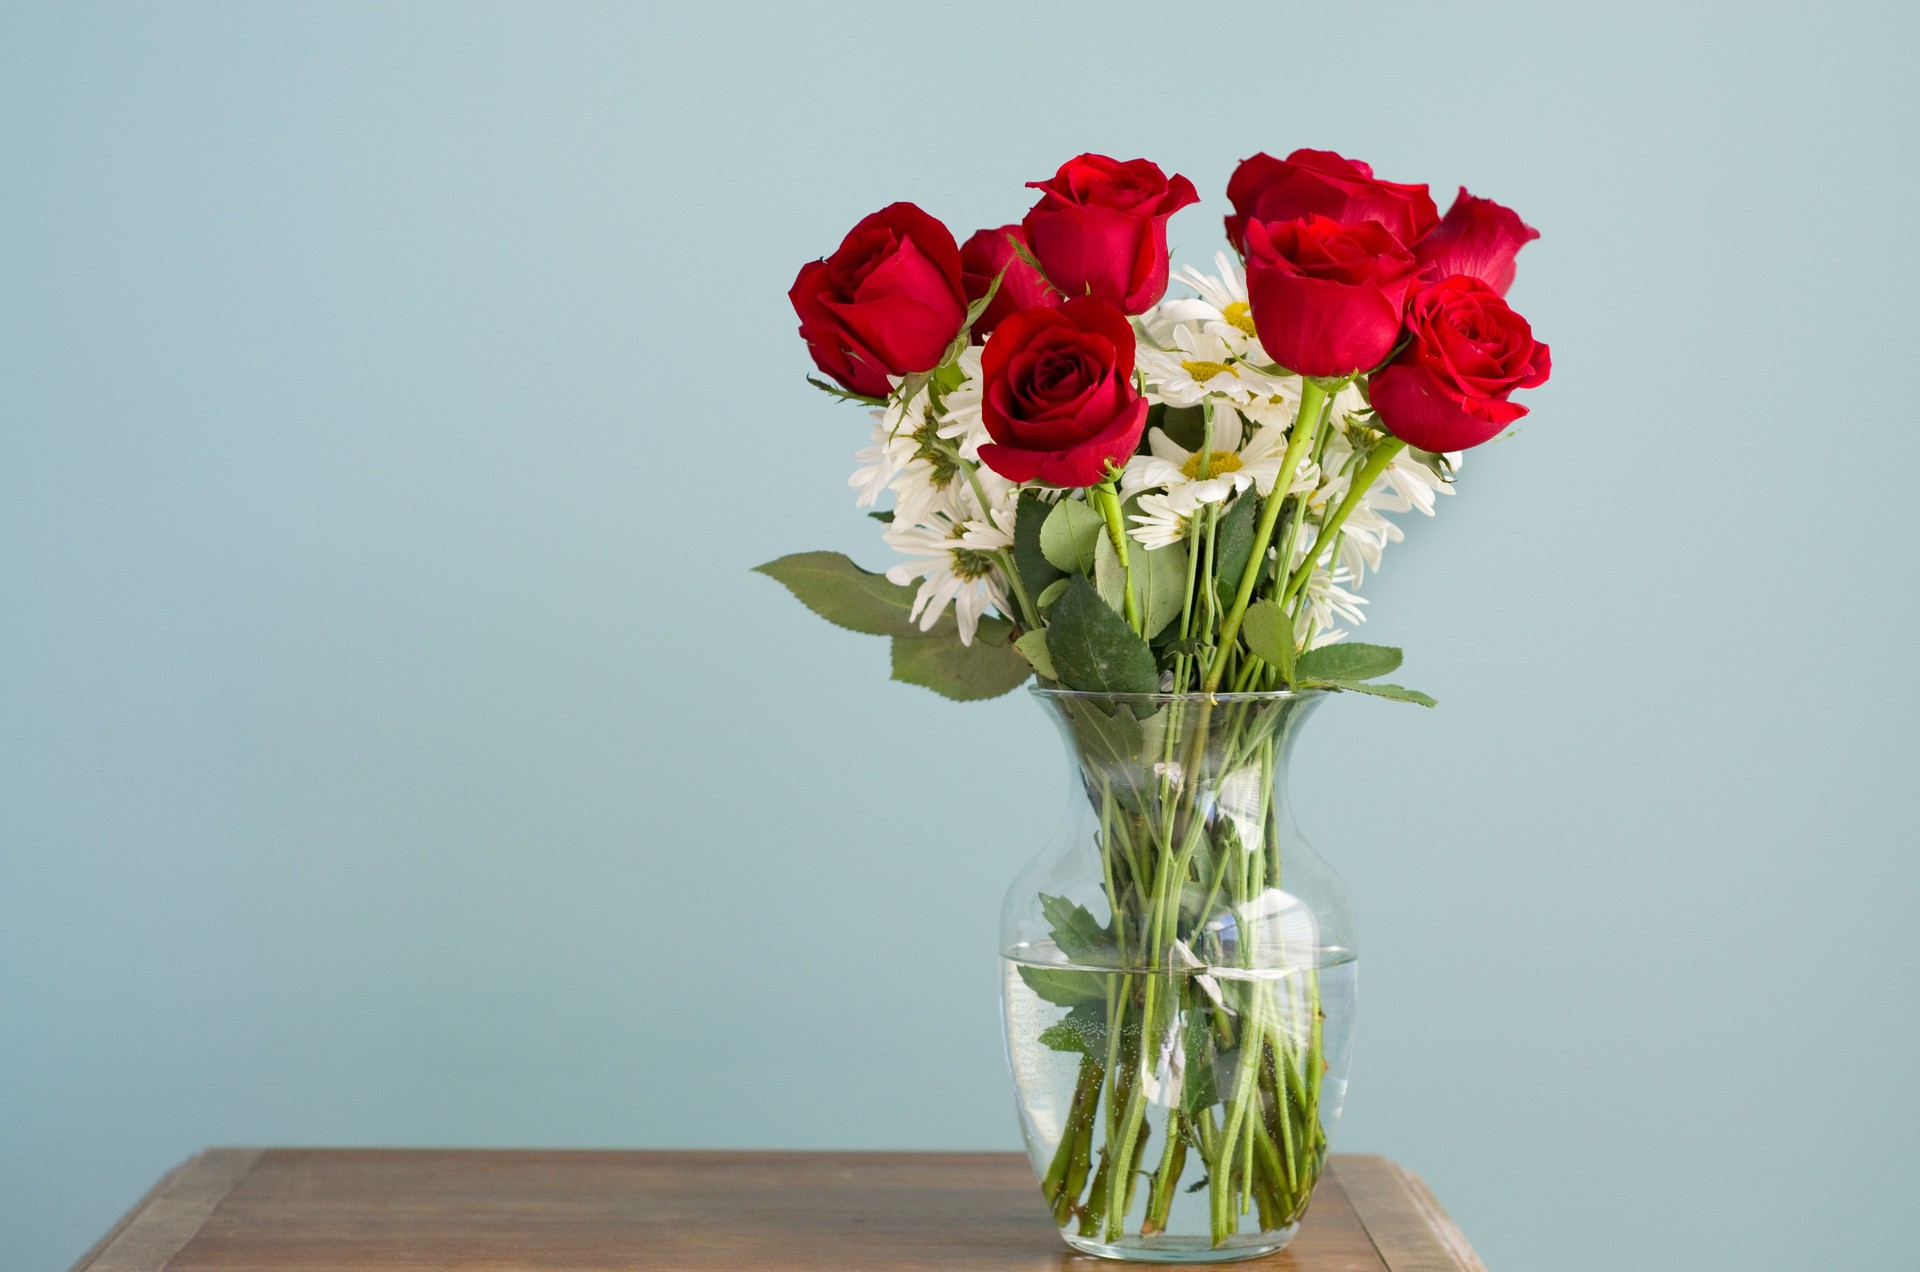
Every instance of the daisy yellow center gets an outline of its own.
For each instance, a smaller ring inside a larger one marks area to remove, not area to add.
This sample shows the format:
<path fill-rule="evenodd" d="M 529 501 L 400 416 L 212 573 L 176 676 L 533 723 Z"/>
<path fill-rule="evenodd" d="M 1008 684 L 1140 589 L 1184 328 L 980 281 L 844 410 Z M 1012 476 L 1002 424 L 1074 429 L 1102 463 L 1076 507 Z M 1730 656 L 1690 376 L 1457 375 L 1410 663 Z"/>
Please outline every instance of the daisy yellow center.
<path fill-rule="evenodd" d="M 995 566 L 992 556 L 986 552 L 963 547 L 951 549 L 952 573 L 962 579 L 970 581 L 987 576 Z"/>
<path fill-rule="evenodd" d="M 1196 383 L 1203 383 L 1222 373 L 1226 373 L 1238 378 L 1238 370 L 1227 364 L 1213 361 L 1191 360 L 1183 360 L 1181 366 Z"/>
<path fill-rule="evenodd" d="M 1243 301 L 1235 301 L 1226 306 L 1222 313 L 1224 320 L 1251 338 L 1256 332 L 1249 304 Z"/>
<path fill-rule="evenodd" d="M 1228 451 L 1215 451 L 1208 455 L 1208 476 L 1218 476 L 1240 470 L 1243 466 L 1242 460 L 1236 452 Z M 1186 461 L 1181 470 L 1184 475 L 1191 480 L 1200 480 L 1199 469 L 1202 457 L 1202 452 L 1196 452 Z"/>

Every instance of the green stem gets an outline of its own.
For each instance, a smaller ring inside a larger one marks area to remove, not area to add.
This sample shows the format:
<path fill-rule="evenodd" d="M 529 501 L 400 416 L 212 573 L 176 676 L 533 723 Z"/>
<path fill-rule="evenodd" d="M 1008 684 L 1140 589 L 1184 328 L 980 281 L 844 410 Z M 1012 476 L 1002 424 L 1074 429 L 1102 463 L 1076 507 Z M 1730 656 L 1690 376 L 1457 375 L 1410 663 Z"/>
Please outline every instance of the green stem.
<path fill-rule="evenodd" d="M 1273 489 L 1262 511 L 1253 546 L 1232 605 L 1222 626 L 1218 644 L 1203 687 L 1208 694 L 1216 691 L 1225 673 L 1228 657 L 1237 639 L 1239 629 L 1261 571 L 1277 520 L 1301 458 L 1318 433 L 1322 411 L 1330 399 L 1326 388 L 1315 379 L 1303 379 L 1301 403 Z"/>
<path fill-rule="evenodd" d="M 1366 494 L 1374 481 L 1407 446 L 1401 439 L 1388 437 L 1376 446 L 1350 483 L 1348 492 L 1336 509 L 1328 515 L 1317 530 L 1314 544 L 1279 596 L 1278 601 L 1283 608 L 1307 583 L 1324 552 L 1335 543 L 1338 532 Z"/>
<path fill-rule="evenodd" d="M 1123 574 L 1123 611 L 1128 624 L 1139 634 L 1145 635 L 1134 588 L 1127 534 L 1123 525 L 1121 505 L 1111 477 L 1107 481 L 1089 490 L 1089 494 L 1098 493 L 1100 509 L 1105 519 L 1110 539 Z"/>

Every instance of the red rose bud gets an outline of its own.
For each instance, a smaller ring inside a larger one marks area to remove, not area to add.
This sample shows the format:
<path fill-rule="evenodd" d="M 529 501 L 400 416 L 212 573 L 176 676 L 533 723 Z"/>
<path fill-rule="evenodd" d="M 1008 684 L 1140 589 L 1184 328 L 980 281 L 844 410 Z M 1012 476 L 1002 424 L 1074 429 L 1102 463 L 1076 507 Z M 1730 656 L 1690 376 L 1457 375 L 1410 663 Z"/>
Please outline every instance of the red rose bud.
<path fill-rule="evenodd" d="M 1127 316 L 1106 301 L 1078 296 L 1054 308 L 1032 308 L 1013 313 L 1003 320 L 983 350 L 983 423 L 992 440 L 979 448 L 980 459 L 995 472 L 1017 483 L 1036 479 L 1059 487 L 1086 487 L 1105 480 L 1108 468 L 1121 466 L 1134 453 L 1145 426 L 1147 404 L 1134 387 L 1135 336 Z"/>
<path fill-rule="evenodd" d="M 1067 161 L 1050 181 L 1028 183 L 1044 193 L 1022 222 L 1027 241 L 1050 282 L 1069 298 L 1089 295 L 1120 307 L 1127 314 L 1143 313 L 1164 295 L 1169 277 L 1166 220 L 1175 212 L 1199 200 L 1193 185 L 1182 175 L 1167 179 L 1158 166 L 1142 158 L 1124 162 L 1088 153 Z"/>
<path fill-rule="evenodd" d="M 1407 309 L 1412 342 L 1394 362 L 1370 378 L 1370 400 L 1387 431 L 1413 446 L 1433 452 L 1458 451 L 1486 442 L 1528 411 L 1507 399 L 1513 390 L 1544 384 L 1550 373 L 1550 348 L 1534 339 L 1528 322 L 1510 308 L 1492 287 L 1470 276 L 1453 275 L 1417 291 Z"/>
<path fill-rule="evenodd" d="M 1524 224 L 1517 213 L 1491 200 L 1471 196 L 1463 185 L 1440 225 L 1413 247 L 1422 280 L 1430 283 L 1455 274 L 1475 277 L 1503 296 L 1510 288 L 1515 275 L 1515 259 L 1522 246 L 1540 236 L 1539 231 Z"/>
<path fill-rule="evenodd" d="M 1010 237 L 1029 247 L 1023 230 L 1016 224 L 976 232 L 960 249 L 964 293 L 969 306 L 984 296 L 996 276 L 1002 277 L 999 289 L 972 328 L 975 337 L 984 338 L 1007 316 L 1024 308 L 1057 307 L 1065 297 L 1047 286 L 1036 271 L 1015 253 Z"/>
<path fill-rule="evenodd" d="M 1426 186 L 1387 182 L 1375 178 L 1369 165 L 1329 152 L 1302 148 L 1293 152 L 1283 161 L 1261 152 L 1239 164 L 1226 189 L 1236 213 L 1224 219 L 1228 238 L 1243 256 L 1247 254 L 1246 229 L 1251 222 L 1282 222 L 1322 216 L 1344 224 L 1379 223 L 1406 247 L 1425 237 L 1438 222 L 1438 212 Z"/>
<path fill-rule="evenodd" d="M 819 368 L 855 393 L 883 398 L 890 390 L 888 377 L 929 370 L 938 364 L 963 324 L 965 312 L 958 247 L 946 226 L 911 203 L 900 201 L 860 220 L 830 257 L 803 266 L 788 295 L 801 321 L 800 332 Z"/>
<path fill-rule="evenodd" d="M 1413 257 L 1386 228 L 1372 221 L 1348 225 L 1317 215 L 1305 220 L 1274 223 L 1255 221 L 1246 225 L 1248 292 L 1255 331 L 1268 355 L 1285 368 L 1303 375 L 1325 377 L 1349 375 L 1376 365 L 1390 353 L 1400 333 L 1402 308 L 1416 271 Z"/>

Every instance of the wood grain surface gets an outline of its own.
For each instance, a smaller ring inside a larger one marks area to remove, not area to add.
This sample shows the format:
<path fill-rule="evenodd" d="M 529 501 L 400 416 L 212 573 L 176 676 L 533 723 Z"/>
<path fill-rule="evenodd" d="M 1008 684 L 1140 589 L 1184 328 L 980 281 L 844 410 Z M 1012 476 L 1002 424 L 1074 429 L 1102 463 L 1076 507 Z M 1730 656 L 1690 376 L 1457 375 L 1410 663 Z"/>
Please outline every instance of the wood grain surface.
<path fill-rule="evenodd" d="M 1053 1229 L 1024 1156 L 1004 1153 L 650 1152 L 504 1150 L 212 1149 L 176 1169 L 74 1268 L 78 1272 L 345 1272 L 363 1268 L 417 1272 L 610 1272 L 615 1269 L 651 1272 L 1039 1272 L 1070 1268 L 1085 1272 L 1117 1266 L 1069 1251 Z M 1278 1272 L 1485 1272 L 1420 1182 L 1383 1158 L 1334 1157 L 1295 1242 L 1280 1254 L 1234 1266 Z"/>

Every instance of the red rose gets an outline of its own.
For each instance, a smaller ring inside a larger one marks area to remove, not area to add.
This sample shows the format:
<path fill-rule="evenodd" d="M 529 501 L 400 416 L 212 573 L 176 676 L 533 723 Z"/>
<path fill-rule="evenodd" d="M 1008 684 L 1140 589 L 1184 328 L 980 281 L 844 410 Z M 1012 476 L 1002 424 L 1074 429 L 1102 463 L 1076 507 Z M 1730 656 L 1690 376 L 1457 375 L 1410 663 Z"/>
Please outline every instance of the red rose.
<path fill-rule="evenodd" d="M 1306 376 L 1343 376 L 1375 366 L 1390 353 L 1400 334 L 1402 308 L 1416 271 L 1413 256 L 1380 224 L 1370 221 L 1347 225 L 1317 214 L 1305 220 L 1271 223 L 1256 221 L 1247 223 L 1247 280 L 1252 317 L 1258 337 L 1269 356 L 1288 369 Z"/>
<path fill-rule="evenodd" d="M 1404 246 L 1410 247 L 1428 234 L 1438 222 L 1438 214 L 1427 186 L 1392 183 L 1374 178 L 1370 166 L 1330 152 L 1302 148 L 1281 161 L 1261 152 L 1239 164 L 1226 188 L 1236 213 L 1225 219 L 1227 238 L 1246 255 L 1246 228 L 1250 222 L 1283 222 L 1321 215 L 1345 224 L 1380 223 Z"/>
<path fill-rule="evenodd" d="M 800 332 L 819 368 L 855 393 L 884 398 L 891 389 L 887 378 L 935 368 L 963 324 L 965 313 L 958 246 L 946 226 L 911 203 L 900 201 L 859 221 L 831 257 L 804 265 L 788 295 L 801 321 Z"/>
<path fill-rule="evenodd" d="M 1163 296 L 1168 282 L 1167 219 L 1176 211 L 1199 200 L 1193 185 L 1183 175 L 1167 179 L 1159 167 L 1143 158 L 1124 162 L 1088 153 L 1067 161 L 1050 181 L 1028 183 L 1043 192 L 1041 199 L 1022 221 L 1027 241 L 1050 282 L 1068 297 L 1090 295 L 1120 307 L 1127 314 L 1143 313 Z"/>
<path fill-rule="evenodd" d="M 1539 237 L 1539 231 L 1524 224 L 1517 213 L 1491 200 L 1471 196 L 1463 185 L 1440 225 L 1413 247 L 1423 281 L 1432 282 L 1454 274 L 1476 277 L 1504 297 L 1515 277 L 1515 259 L 1522 246 Z"/>
<path fill-rule="evenodd" d="M 1044 282 L 1036 271 L 1017 256 L 1009 239 L 1028 245 L 1023 229 L 1016 224 L 978 231 L 960 249 L 963 287 L 969 306 L 984 296 L 996 276 L 1002 277 L 1000 287 L 971 330 L 978 339 L 990 334 L 1002 319 L 1021 309 L 1058 306 L 1064 298 Z"/>
<path fill-rule="evenodd" d="M 1417 448 L 1438 452 L 1461 450 L 1485 442 L 1528 411 L 1507 398 L 1513 390 L 1541 385 L 1551 372 L 1549 347 L 1534 340 L 1529 324 L 1488 285 L 1467 275 L 1452 275 L 1417 292 L 1407 310 L 1412 343 L 1393 363 L 1370 378 L 1371 404 L 1388 431 Z"/>
<path fill-rule="evenodd" d="M 1129 319 L 1109 302 L 1078 296 L 1054 308 L 1026 309 L 1005 318 L 983 348 L 983 423 L 992 440 L 979 448 L 980 459 L 995 472 L 1015 482 L 1038 480 L 1063 488 L 1096 485 L 1134 453 L 1145 425 L 1148 405 L 1132 385 L 1136 343 Z"/>

